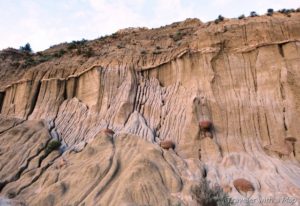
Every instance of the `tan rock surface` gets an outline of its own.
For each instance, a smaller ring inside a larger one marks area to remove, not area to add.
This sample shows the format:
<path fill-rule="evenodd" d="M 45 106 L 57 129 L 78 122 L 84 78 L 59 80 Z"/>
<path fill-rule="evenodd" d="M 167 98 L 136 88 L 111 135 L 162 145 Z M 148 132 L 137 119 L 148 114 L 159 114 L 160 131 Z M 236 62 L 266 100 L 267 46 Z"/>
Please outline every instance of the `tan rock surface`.
<path fill-rule="evenodd" d="M 30 205 L 198 205 L 198 201 L 193 194 L 193 188 L 201 187 L 203 179 L 230 189 L 225 189 L 231 198 L 243 198 L 234 187 L 233 180 L 243 178 L 251 182 L 255 190 L 251 198 L 278 197 L 300 198 L 300 126 L 300 13 L 292 13 L 290 17 L 277 13 L 272 16 L 248 18 L 241 20 L 233 19 L 215 24 L 211 22 L 204 24 L 194 18 L 157 29 L 126 29 L 107 37 L 87 42 L 61 44 L 35 55 L 26 54 L 10 49 L 0 52 L 0 169 L 1 202 L 15 204 L 22 202 Z M 52 138 L 62 142 L 61 148 L 48 154 L 44 151 Z M 158 145 L 165 140 L 172 141 L 176 146 L 174 150 L 164 150 Z M 210 120 L 213 126 L 205 131 L 199 127 L 199 121 Z M 115 135 L 108 135 L 103 132 L 107 128 L 112 129 Z M 293 143 L 285 141 L 287 137 L 296 137 Z M 61 56 L 55 55 L 62 49 L 67 52 Z M 92 50 L 92 54 L 87 53 L 88 48 Z M 33 59 L 28 66 L 28 58 Z"/>

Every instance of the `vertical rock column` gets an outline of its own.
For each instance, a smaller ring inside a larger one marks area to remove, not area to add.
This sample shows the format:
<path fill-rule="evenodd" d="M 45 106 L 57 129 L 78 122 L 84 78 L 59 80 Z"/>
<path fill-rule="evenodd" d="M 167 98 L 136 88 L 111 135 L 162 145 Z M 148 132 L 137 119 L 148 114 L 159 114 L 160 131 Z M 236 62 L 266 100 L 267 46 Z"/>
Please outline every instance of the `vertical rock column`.
<path fill-rule="evenodd" d="M 39 90 L 39 82 L 37 81 L 33 81 L 29 80 L 31 81 L 26 81 L 17 83 L 10 86 L 5 90 L 5 98 L 2 97 L 2 104 L 1 113 L 8 116 L 26 119 L 28 115 L 32 111 L 35 104 L 37 94 Z"/>
<path fill-rule="evenodd" d="M 0 92 L 0 114 L 1 112 L 3 103 L 5 95 L 5 92 Z"/>
<path fill-rule="evenodd" d="M 42 80 L 39 89 L 40 87 L 37 97 L 35 97 L 35 105 L 33 110 L 29 117 L 30 120 L 35 119 L 42 119 L 53 120 L 57 115 L 57 114 L 59 107 L 65 99 L 66 94 L 65 96 L 66 89 L 65 91 L 66 82 L 65 80 L 55 79 L 51 79 L 49 80 Z"/>

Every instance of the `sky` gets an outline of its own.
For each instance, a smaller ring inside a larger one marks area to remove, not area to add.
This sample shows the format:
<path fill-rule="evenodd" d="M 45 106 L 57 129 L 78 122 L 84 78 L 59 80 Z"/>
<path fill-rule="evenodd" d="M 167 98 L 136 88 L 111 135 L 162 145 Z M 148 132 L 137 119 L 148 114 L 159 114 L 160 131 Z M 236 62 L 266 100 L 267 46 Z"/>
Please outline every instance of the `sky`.
<path fill-rule="evenodd" d="M 255 11 L 260 14 L 264 14 L 268 8 L 272 8 L 276 10 L 284 8 L 300 8 L 300 0 L 249 0 L 245 1 L 239 0 L 0 0 L 0 49 L 11 47 L 18 48 L 24 45 L 28 42 L 34 51 L 40 51 L 48 48 L 53 45 L 74 40 L 88 39 L 89 40 L 98 38 L 105 35 L 113 33 L 120 29 L 130 27 L 146 27 L 151 28 L 158 27 L 188 18 L 198 18 L 204 22 L 216 19 L 219 14 L 229 18 L 235 18 L 242 14 L 248 15 L 251 11 Z"/>

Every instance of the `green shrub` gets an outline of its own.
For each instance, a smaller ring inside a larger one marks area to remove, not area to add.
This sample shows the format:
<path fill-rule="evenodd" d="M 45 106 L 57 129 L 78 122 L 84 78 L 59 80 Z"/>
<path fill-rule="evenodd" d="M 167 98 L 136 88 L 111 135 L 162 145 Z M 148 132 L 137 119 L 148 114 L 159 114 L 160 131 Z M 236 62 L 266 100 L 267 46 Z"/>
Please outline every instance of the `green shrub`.
<path fill-rule="evenodd" d="M 26 45 L 20 47 L 19 50 L 22 52 L 27 52 L 31 53 L 32 51 L 32 49 L 29 43 L 24 44 Z"/>
<path fill-rule="evenodd" d="M 23 69 L 24 68 L 36 65 L 36 63 L 34 59 L 30 56 L 28 57 L 27 57 L 22 65 Z"/>
<path fill-rule="evenodd" d="M 51 140 L 48 144 L 45 151 L 47 154 L 53 152 L 51 151 L 58 150 L 60 148 L 61 144 L 61 142 L 56 140 Z"/>
<path fill-rule="evenodd" d="M 102 36 L 97 39 L 97 40 L 101 41 L 106 39 L 110 36 L 106 35 L 104 36 Z"/>
<path fill-rule="evenodd" d="M 20 62 L 13 62 L 9 64 L 13 67 L 17 67 L 16 68 L 20 66 Z"/>
<path fill-rule="evenodd" d="M 278 12 L 284 14 L 288 17 L 291 17 L 291 13 L 296 12 L 298 12 L 298 8 L 297 10 L 293 9 L 280 9 L 282 10 L 278 10 Z"/>
<path fill-rule="evenodd" d="M 114 33 L 110 36 L 114 39 L 116 39 L 120 36 L 119 35 L 118 33 Z"/>
<path fill-rule="evenodd" d="M 186 33 L 181 31 L 177 31 L 174 35 L 172 34 L 168 37 L 172 38 L 174 41 L 178 41 L 182 39 L 184 35 L 185 37 Z"/>
<path fill-rule="evenodd" d="M 251 11 L 253 12 L 250 12 L 250 17 L 255 17 L 259 15 L 254 11 Z"/>
<path fill-rule="evenodd" d="M 41 56 L 36 60 L 36 64 L 37 64 L 49 61 L 54 58 L 52 57 L 54 56 L 48 55 L 43 55 L 45 56 Z"/>
<path fill-rule="evenodd" d="M 278 10 L 278 12 L 284 14 L 288 14 L 289 12 L 289 10 L 287 9 L 280 9 L 282 10 Z"/>
<path fill-rule="evenodd" d="M 270 7 L 267 11 L 267 15 L 270 16 L 272 16 L 274 12 L 275 11 L 271 8 Z"/>
<path fill-rule="evenodd" d="M 60 49 L 58 52 L 54 53 L 54 55 L 53 56 L 58 58 L 63 56 L 66 52 L 64 49 Z"/>
<path fill-rule="evenodd" d="M 224 17 L 221 15 L 218 16 L 218 17 L 214 22 L 217 24 L 223 21 L 224 21 Z"/>
<path fill-rule="evenodd" d="M 243 14 L 239 16 L 238 19 L 244 19 L 245 17 L 245 15 Z"/>
<path fill-rule="evenodd" d="M 88 58 L 93 56 L 94 55 L 94 51 L 92 50 L 93 49 L 89 47 L 88 49 L 84 49 L 83 52 L 83 56 Z"/>
<path fill-rule="evenodd" d="M 224 17 L 221 15 L 219 15 L 218 18 L 219 21 L 224 21 Z"/>
<path fill-rule="evenodd" d="M 205 180 L 204 180 L 199 184 L 201 185 L 192 188 L 192 193 L 193 199 L 197 199 L 196 200 L 199 204 L 200 205 L 209 205 L 224 206 L 228 206 L 233 205 L 233 200 L 229 197 L 227 193 L 226 194 L 220 186 L 216 186 L 212 188 L 210 186 L 209 181 Z"/>
<path fill-rule="evenodd" d="M 82 46 L 88 41 L 84 39 L 83 39 L 79 41 L 73 41 L 70 43 L 69 44 L 67 48 L 68 50 L 72 50 Z"/>

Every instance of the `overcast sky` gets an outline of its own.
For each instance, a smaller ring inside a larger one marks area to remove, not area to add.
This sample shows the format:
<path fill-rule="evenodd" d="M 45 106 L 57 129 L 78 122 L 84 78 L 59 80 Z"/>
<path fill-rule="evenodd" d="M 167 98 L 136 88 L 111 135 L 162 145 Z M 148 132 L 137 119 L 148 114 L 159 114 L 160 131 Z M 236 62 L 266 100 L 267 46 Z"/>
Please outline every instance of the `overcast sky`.
<path fill-rule="evenodd" d="M 162 26 L 173 22 L 195 17 L 205 22 L 214 19 L 220 14 L 226 17 L 236 17 L 242 14 L 248 14 L 252 11 L 256 11 L 261 14 L 265 13 L 268 8 L 278 9 L 285 8 L 296 8 L 300 7 L 300 0 L 249 0 L 245 1 L 239 0 L 0 0 L 0 49 L 11 47 L 18 48 L 28 42 L 30 43 L 34 51 L 39 51 L 50 47 L 49 46 L 63 42 L 83 39 L 94 39 L 107 34 L 110 34 L 122 28 L 144 26 L 149 28 Z"/>

